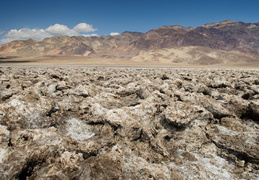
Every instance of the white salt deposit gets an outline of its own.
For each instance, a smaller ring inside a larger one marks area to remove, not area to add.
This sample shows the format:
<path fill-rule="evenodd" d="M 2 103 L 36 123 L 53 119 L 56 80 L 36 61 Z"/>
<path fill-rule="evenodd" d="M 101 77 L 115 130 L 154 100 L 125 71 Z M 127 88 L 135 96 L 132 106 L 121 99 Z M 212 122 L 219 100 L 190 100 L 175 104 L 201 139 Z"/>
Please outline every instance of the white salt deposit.
<path fill-rule="evenodd" d="M 24 102 L 16 99 L 14 99 L 9 102 L 12 107 L 16 107 L 21 105 L 25 103 Z"/>
<path fill-rule="evenodd" d="M 99 103 L 94 103 L 96 104 L 93 104 L 91 108 L 95 114 L 102 115 L 104 115 L 105 114 L 107 110 L 100 105 Z"/>
<path fill-rule="evenodd" d="M 6 153 L 7 149 L 2 149 L 1 147 L 0 152 L 0 162 L 1 164 L 6 156 Z"/>
<path fill-rule="evenodd" d="M 253 133 L 249 134 L 245 134 L 246 138 L 245 144 L 251 147 L 256 146 L 259 144 L 258 139 L 259 141 L 259 133 L 255 134 L 251 134 Z"/>
<path fill-rule="evenodd" d="M 196 157 L 197 161 L 186 161 L 185 159 L 185 162 L 181 164 L 170 163 L 171 168 L 177 168 L 181 170 L 183 175 L 187 177 L 189 179 L 208 179 L 212 180 L 225 179 L 234 179 L 231 173 L 232 169 L 234 169 L 234 165 L 230 163 L 224 159 L 212 153 L 210 158 L 207 158 L 195 153 L 190 153 Z M 178 150 L 178 152 L 184 152 L 179 150 Z"/>
<path fill-rule="evenodd" d="M 209 173 L 208 174 L 214 175 L 211 177 L 218 177 L 214 179 L 233 179 L 230 169 L 234 169 L 234 165 L 230 164 L 229 162 L 222 158 L 218 156 L 214 155 L 213 154 L 213 158 L 205 158 L 197 154 L 196 157 L 198 160 L 197 164 L 204 167 Z"/>
<path fill-rule="evenodd" d="M 55 145 L 61 143 L 61 139 L 58 138 L 58 136 L 57 132 L 54 131 L 55 128 L 51 127 L 53 128 L 46 129 L 42 130 L 44 129 L 35 129 L 33 130 L 34 134 L 33 139 L 38 144 L 40 144 Z"/>
<path fill-rule="evenodd" d="M 78 141 L 83 141 L 92 137 L 95 135 L 91 130 L 90 126 L 79 120 L 74 118 L 67 120 L 66 129 L 66 135 Z"/>
<path fill-rule="evenodd" d="M 232 136 L 240 135 L 241 134 L 236 131 L 231 130 L 223 126 L 217 125 L 217 127 L 221 134 Z"/>

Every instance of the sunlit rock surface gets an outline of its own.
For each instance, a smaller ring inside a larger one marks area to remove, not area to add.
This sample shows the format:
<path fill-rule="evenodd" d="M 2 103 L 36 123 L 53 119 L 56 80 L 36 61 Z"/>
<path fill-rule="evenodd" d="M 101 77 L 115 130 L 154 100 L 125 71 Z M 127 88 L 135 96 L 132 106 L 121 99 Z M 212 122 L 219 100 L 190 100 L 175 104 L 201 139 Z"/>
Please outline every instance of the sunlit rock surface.
<path fill-rule="evenodd" d="M 250 69 L 213 69 L 185 68 L 173 69 L 87 68 L 17 68 L 0 67 L 0 171 L 1 179 L 151 179 L 259 179 L 259 71 Z"/>

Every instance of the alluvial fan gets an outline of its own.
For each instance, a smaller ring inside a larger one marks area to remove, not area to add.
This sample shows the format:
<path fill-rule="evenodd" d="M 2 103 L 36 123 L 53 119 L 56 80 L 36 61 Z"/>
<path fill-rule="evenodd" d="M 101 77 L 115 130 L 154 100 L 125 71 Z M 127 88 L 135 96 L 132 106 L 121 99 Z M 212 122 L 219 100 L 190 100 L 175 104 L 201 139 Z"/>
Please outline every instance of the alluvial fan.
<path fill-rule="evenodd" d="M 165 68 L 161 69 L 155 68 L 140 69 L 132 68 L 59 68 L 27 67 L 23 68 L 13 67 L 0 67 L 0 171 L 1 179 L 259 179 L 259 71 L 250 69 L 233 69 Z"/>

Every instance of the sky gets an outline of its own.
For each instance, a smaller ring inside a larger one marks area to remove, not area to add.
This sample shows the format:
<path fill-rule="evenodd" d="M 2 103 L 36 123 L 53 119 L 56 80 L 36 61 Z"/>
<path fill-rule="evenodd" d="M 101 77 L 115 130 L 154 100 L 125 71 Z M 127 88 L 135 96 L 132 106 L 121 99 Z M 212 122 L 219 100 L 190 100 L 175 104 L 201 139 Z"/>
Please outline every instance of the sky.
<path fill-rule="evenodd" d="M 31 38 L 39 41 L 47 37 L 67 35 L 68 36 L 76 36 L 80 35 L 87 36 L 117 35 L 127 31 L 147 32 L 152 29 L 160 27 L 164 25 L 180 25 L 186 27 L 192 26 L 197 27 L 209 23 L 218 22 L 226 20 L 240 21 L 250 23 L 254 23 L 259 22 L 259 0 L 1 0 L 0 5 L 0 44 L 4 44 L 14 40 L 23 40 Z"/>

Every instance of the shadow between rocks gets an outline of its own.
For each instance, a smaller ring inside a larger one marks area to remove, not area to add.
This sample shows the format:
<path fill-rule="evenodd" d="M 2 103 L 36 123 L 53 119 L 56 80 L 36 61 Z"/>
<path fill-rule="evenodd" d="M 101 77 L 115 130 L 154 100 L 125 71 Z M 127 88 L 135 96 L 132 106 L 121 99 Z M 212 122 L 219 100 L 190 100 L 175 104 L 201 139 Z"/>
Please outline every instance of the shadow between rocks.
<path fill-rule="evenodd" d="M 36 62 L 34 61 L 16 61 L 2 60 L 0 58 L 0 64 L 13 63 L 25 63 Z"/>

